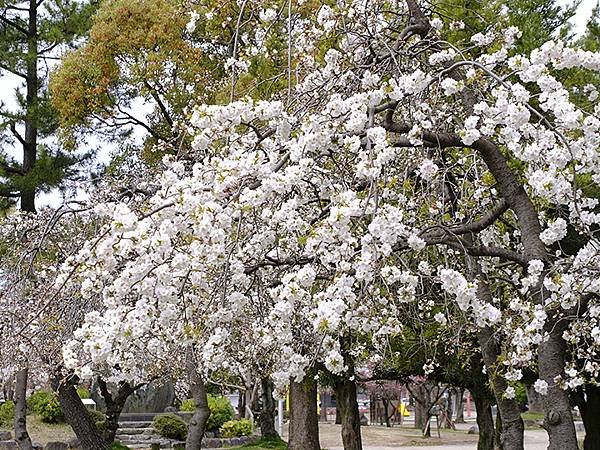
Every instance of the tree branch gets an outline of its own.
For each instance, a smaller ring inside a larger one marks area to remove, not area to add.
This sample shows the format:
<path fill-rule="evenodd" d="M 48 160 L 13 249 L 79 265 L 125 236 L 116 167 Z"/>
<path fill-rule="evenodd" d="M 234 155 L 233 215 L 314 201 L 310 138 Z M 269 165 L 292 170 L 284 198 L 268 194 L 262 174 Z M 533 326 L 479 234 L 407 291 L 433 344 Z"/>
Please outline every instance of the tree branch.
<path fill-rule="evenodd" d="M 10 73 L 14 75 L 22 78 L 24 79 L 28 78 L 23 74 L 19 72 L 15 69 L 13 69 L 7 65 L 1 62 L 0 63 L 0 69 L 5 70 Z"/>
<path fill-rule="evenodd" d="M 10 19 L 2 15 L 0 15 L 0 21 L 12 27 L 26 36 L 28 36 L 28 31 L 17 23 Z"/>

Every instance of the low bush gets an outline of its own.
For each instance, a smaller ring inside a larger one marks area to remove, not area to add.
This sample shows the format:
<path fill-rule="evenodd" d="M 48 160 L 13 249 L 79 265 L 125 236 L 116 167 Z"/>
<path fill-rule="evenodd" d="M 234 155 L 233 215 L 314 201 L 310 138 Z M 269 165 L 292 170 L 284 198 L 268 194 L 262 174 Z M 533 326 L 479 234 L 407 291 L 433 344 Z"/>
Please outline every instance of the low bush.
<path fill-rule="evenodd" d="M 7 401 L 0 405 L 0 426 L 7 426 L 12 424 L 14 417 L 14 403 L 11 401 Z"/>
<path fill-rule="evenodd" d="M 113 442 L 111 445 L 111 450 L 128 450 L 131 448 L 129 447 L 117 442 Z"/>
<path fill-rule="evenodd" d="M 220 430 L 223 437 L 235 437 L 248 436 L 252 434 L 253 425 L 251 420 L 247 419 L 242 419 L 238 420 L 231 420 L 226 422 L 221 426 Z"/>
<path fill-rule="evenodd" d="M 106 415 L 100 411 L 96 410 L 88 409 L 88 415 L 91 417 L 95 424 L 98 429 L 102 432 L 107 431 L 107 428 Z"/>
<path fill-rule="evenodd" d="M 224 423 L 232 420 L 234 415 L 234 411 L 228 398 L 219 396 L 208 395 L 208 403 L 210 414 L 206 427 L 206 429 L 210 431 L 219 430 Z M 194 412 L 195 408 L 195 403 L 193 399 L 182 400 L 179 410 L 187 412 Z"/>
<path fill-rule="evenodd" d="M 77 389 L 77 393 L 80 398 L 83 399 L 87 399 L 91 398 L 91 395 L 89 390 L 83 387 L 78 387 Z"/>
<path fill-rule="evenodd" d="M 57 397 L 55 395 L 49 399 L 49 401 L 43 404 L 38 414 L 42 422 L 49 423 L 57 423 L 64 422 L 64 416 Z"/>
<path fill-rule="evenodd" d="M 234 411 L 228 398 L 224 397 L 217 397 L 210 395 L 208 397 L 208 404 L 210 411 L 210 415 L 206 427 L 208 431 L 219 430 L 224 423 L 233 419 Z"/>
<path fill-rule="evenodd" d="M 166 438 L 184 440 L 187 434 L 187 425 L 181 418 L 174 414 L 163 414 L 155 417 L 153 425 L 158 434 Z"/>
<path fill-rule="evenodd" d="M 50 391 L 42 390 L 38 390 L 31 395 L 27 400 L 27 406 L 29 410 L 35 414 L 37 414 L 41 409 L 50 399 L 54 394 Z"/>
<path fill-rule="evenodd" d="M 49 423 L 59 423 L 64 421 L 64 417 L 56 394 L 50 391 L 39 390 L 30 396 L 27 401 L 28 409 L 38 416 L 42 422 Z"/>
<path fill-rule="evenodd" d="M 193 399 L 187 399 L 182 401 L 180 407 L 180 411 L 189 412 L 194 412 L 195 408 L 195 403 Z"/>

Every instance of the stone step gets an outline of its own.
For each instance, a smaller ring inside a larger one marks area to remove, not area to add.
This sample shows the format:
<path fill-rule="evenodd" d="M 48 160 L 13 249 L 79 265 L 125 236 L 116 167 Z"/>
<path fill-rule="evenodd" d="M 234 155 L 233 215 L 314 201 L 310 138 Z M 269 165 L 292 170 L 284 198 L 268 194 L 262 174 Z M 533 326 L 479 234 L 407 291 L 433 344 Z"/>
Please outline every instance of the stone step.
<path fill-rule="evenodd" d="M 161 448 L 170 448 L 173 446 L 169 440 L 163 440 L 154 439 L 149 441 L 121 441 L 120 443 L 132 449 L 150 449 L 152 444 L 159 444 Z"/>
<path fill-rule="evenodd" d="M 117 433 L 115 437 L 120 440 L 135 441 L 146 441 L 154 439 L 160 439 L 160 436 L 156 434 L 152 433 L 146 434 L 125 434 Z"/>
<path fill-rule="evenodd" d="M 146 434 L 154 434 L 155 432 L 154 428 L 153 427 L 143 428 L 130 428 L 120 427 L 117 431 L 118 434 L 127 434 L 131 435 Z"/>
<path fill-rule="evenodd" d="M 120 421 L 119 423 L 119 427 L 122 428 L 147 428 L 152 426 L 152 421 Z"/>

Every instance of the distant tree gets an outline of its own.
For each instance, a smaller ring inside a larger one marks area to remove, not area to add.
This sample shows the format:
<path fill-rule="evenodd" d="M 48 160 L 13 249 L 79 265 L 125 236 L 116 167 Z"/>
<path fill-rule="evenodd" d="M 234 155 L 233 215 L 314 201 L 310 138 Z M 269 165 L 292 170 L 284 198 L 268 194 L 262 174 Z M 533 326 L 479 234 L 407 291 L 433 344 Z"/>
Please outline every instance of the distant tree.
<path fill-rule="evenodd" d="M 22 82 L 15 90 L 17 108 L 12 108 L 5 103 L 0 103 L 0 195 L 3 207 L 8 207 L 19 198 L 21 210 L 35 212 L 35 192 L 50 190 L 59 185 L 66 175 L 71 175 L 76 158 L 66 154 L 48 140 L 57 130 L 58 121 L 56 113 L 50 104 L 47 86 L 48 75 L 50 68 L 62 49 L 74 46 L 87 31 L 90 18 L 96 8 L 97 0 L 83 2 L 71 0 L 39 0 L 19 1 L 1 0 L 0 5 L 0 76 L 16 77 Z M 9 148 L 14 146 L 22 157 L 21 162 L 11 156 Z"/>

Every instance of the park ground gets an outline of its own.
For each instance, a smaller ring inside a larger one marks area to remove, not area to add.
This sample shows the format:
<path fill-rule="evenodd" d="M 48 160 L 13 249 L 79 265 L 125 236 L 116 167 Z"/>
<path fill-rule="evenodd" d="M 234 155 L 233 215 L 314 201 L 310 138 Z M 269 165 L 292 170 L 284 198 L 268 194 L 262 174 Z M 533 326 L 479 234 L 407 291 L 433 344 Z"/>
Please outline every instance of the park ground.
<path fill-rule="evenodd" d="M 457 424 L 457 431 L 442 429 L 438 438 L 437 429 L 433 428 L 431 438 L 423 438 L 419 430 L 412 428 L 410 423 L 406 426 L 388 428 L 384 426 L 374 425 L 362 427 L 363 445 L 364 450 L 391 450 L 400 448 L 404 449 L 435 450 L 475 450 L 477 446 L 477 434 L 467 434 L 469 428 L 475 425 L 475 421 L 467 421 L 467 424 Z M 29 428 L 33 441 L 45 444 L 50 441 L 66 440 L 74 436 L 68 425 L 49 425 L 38 422 L 35 418 L 29 417 Z M 343 450 L 340 434 L 340 426 L 333 423 L 319 423 L 321 448 L 329 450 Z M 546 450 L 548 443 L 547 434 L 543 429 L 531 428 L 525 431 L 525 450 Z M 252 446 L 246 450 L 260 450 L 285 448 L 278 446 Z M 288 435 L 284 430 L 284 440 Z"/>

